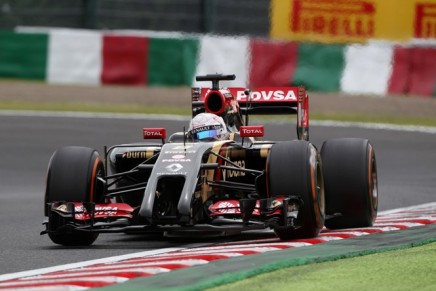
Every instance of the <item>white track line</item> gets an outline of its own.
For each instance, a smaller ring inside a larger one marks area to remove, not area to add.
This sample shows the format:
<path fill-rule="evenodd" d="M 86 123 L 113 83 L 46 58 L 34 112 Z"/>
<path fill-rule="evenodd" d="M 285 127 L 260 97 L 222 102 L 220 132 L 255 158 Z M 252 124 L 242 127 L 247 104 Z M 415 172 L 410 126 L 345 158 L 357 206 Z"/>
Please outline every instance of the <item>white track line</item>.
<path fill-rule="evenodd" d="M 378 212 L 378 216 L 383 216 L 391 214 L 393 214 L 404 211 L 415 210 L 425 209 L 428 210 L 435 210 L 436 208 L 436 202 L 430 202 L 432 203 L 427 203 L 418 205 L 401 208 L 397 208 L 395 209 Z"/>
<path fill-rule="evenodd" d="M 70 269 L 80 268 L 84 267 L 98 264 L 102 264 L 120 261 L 138 257 L 142 257 L 158 255 L 167 253 L 172 252 L 184 250 L 186 248 L 166 248 L 164 249 L 160 249 L 129 254 L 99 259 L 80 262 L 62 265 L 44 268 L 26 271 L 1 275 L 0 276 L 0 282 L 3 281 L 25 277 L 35 276 L 47 273 L 55 272 L 60 271 L 64 271 Z"/>
<path fill-rule="evenodd" d="M 386 130 L 397 131 L 416 132 L 423 133 L 436 134 L 436 127 L 426 126 L 405 125 L 401 125 L 378 123 L 351 122 L 335 121 L 326 120 L 324 121 L 319 121 L 315 120 L 309 122 L 313 125 L 319 126 L 334 127 L 355 127 L 369 129 Z"/>

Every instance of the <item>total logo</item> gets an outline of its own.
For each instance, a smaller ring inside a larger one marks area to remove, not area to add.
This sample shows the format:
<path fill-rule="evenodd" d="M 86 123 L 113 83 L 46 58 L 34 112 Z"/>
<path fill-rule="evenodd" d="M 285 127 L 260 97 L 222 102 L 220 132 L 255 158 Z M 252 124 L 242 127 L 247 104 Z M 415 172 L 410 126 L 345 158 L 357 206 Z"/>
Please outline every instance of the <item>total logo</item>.
<path fill-rule="evenodd" d="M 244 132 L 246 134 L 262 134 L 263 132 L 262 130 L 256 129 L 245 129 Z"/>
<path fill-rule="evenodd" d="M 165 139 L 166 137 L 166 129 L 164 128 L 143 128 L 143 138 L 146 139 Z"/>
<path fill-rule="evenodd" d="M 163 135 L 159 132 L 153 131 L 148 131 L 144 130 L 143 133 L 145 137 L 157 137 L 159 138 Z"/>
<path fill-rule="evenodd" d="M 264 127 L 262 126 L 241 126 L 240 131 L 241 138 L 242 137 L 263 137 L 264 135 Z"/>

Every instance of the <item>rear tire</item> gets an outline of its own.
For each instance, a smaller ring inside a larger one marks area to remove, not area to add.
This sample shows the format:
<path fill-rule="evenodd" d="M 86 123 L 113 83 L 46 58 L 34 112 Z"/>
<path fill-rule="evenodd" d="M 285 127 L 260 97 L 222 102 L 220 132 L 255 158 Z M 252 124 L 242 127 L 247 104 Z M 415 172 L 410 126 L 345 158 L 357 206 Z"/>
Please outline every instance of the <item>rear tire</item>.
<path fill-rule="evenodd" d="M 104 168 L 102 160 L 96 150 L 89 148 L 72 146 L 59 148 L 51 158 L 49 163 L 45 196 L 45 215 L 48 216 L 47 203 L 56 201 L 75 202 L 98 202 L 102 200 L 104 192 L 104 186 L 97 179 L 104 176 Z M 66 230 L 58 233 L 48 233 L 49 237 L 54 243 L 69 246 L 81 246 L 90 245 L 98 238 L 98 233 L 75 231 Z M 61 220 L 49 215 L 49 230 L 55 230 L 62 226 Z"/>
<path fill-rule="evenodd" d="M 297 220 L 302 224 L 300 228 L 296 229 L 289 227 L 276 227 L 274 230 L 277 236 L 283 240 L 295 238 L 308 238 L 317 236 L 324 225 L 324 189 L 322 168 L 319 154 L 314 146 L 306 141 L 289 141 L 277 143 L 272 146 L 268 157 L 267 166 L 267 183 L 268 193 L 270 197 L 283 196 L 298 196 L 303 200 L 303 204 L 299 210 Z"/>
<path fill-rule="evenodd" d="M 334 217 L 325 221 L 326 228 L 335 229 L 365 227 L 371 227 L 377 215 L 378 199 L 377 171 L 375 155 L 373 148 L 369 141 L 365 139 L 353 138 L 339 138 L 329 140 L 324 142 L 321 151 L 324 172 L 326 203 L 326 214 Z M 335 215 L 340 213 L 340 217 Z"/>

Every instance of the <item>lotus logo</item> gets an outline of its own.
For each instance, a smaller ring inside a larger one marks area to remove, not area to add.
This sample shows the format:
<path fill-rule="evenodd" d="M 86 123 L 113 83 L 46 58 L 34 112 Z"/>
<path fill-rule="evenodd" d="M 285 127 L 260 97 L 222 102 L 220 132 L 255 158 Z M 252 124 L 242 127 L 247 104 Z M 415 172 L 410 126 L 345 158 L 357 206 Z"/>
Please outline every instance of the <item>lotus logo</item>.
<path fill-rule="evenodd" d="M 171 164 L 165 167 L 168 171 L 174 172 L 178 172 L 179 170 L 183 169 L 183 166 L 177 163 L 173 164 Z"/>
<path fill-rule="evenodd" d="M 57 211 L 64 212 L 68 212 L 67 210 L 67 206 L 64 204 L 62 204 L 56 208 Z"/>

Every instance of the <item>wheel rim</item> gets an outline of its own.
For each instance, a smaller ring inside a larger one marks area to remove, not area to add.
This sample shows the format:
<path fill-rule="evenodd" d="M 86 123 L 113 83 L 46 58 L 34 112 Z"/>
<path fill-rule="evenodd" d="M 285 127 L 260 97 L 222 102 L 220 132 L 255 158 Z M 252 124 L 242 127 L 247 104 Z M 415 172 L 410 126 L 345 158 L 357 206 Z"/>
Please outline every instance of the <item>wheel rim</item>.
<path fill-rule="evenodd" d="M 316 178 L 316 192 L 317 190 L 316 196 L 318 200 L 319 208 L 322 217 L 325 217 L 325 201 L 324 184 L 324 180 L 323 175 L 322 168 L 319 158 L 317 163 Z"/>
<path fill-rule="evenodd" d="M 376 160 L 371 146 L 370 172 L 370 194 L 370 198 L 372 203 L 372 209 L 375 213 L 378 207 L 378 181 L 376 167 Z"/>
<path fill-rule="evenodd" d="M 311 150 L 311 162 L 310 160 L 311 166 L 312 184 L 313 189 L 312 190 L 313 194 L 314 208 L 317 223 L 320 228 L 324 225 L 325 211 L 325 204 L 324 185 L 324 181 L 322 171 L 322 167 L 319 155 L 314 147 L 312 145 Z"/>

